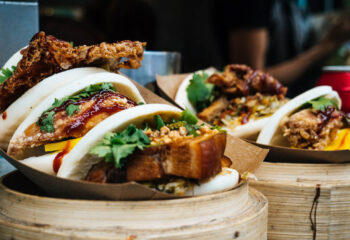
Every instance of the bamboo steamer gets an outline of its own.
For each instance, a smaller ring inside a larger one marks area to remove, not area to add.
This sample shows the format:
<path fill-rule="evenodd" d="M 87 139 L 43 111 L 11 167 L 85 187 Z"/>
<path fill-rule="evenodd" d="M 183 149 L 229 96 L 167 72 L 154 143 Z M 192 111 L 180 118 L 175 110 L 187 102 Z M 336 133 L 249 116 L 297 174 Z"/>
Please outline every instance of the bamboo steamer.
<path fill-rule="evenodd" d="M 267 200 L 260 192 L 248 187 L 247 183 L 241 184 L 235 189 L 221 193 L 185 199 L 138 201 L 99 201 L 60 199 L 47 197 L 18 172 L 13 172 L 0 179 L 0 239 L 34 239 L 121 239 L 199 239 L 203 240 L 208 239 L 267 239 Z"/>
<path fill-rule="evenodd" d="M 274 240 L 279 239 L 287 240 L 292 239 L 304 240 L 309 239 L 326 240 L 350 239 L 350 164 L 307 164 L 285 163 L 276 163 L 264 162 L 260 168 L 255 173 L 259 180 L 250 182 L 250 185 L 260 191 L 268 198 L 269 204 L 268 231 L 268 239 Z"/>

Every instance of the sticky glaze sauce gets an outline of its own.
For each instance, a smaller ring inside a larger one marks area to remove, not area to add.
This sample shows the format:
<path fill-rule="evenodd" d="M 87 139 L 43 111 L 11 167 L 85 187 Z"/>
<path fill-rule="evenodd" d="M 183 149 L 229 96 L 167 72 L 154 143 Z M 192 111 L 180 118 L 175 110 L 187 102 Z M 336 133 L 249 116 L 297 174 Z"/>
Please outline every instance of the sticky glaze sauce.
<path fill-rule="evenodd" d="M 2 119 L 5 120 L 7 119 L 7 112 L 5 110 L 2 115 Z"/>
<path fill-rule="evenodd" d="M 119 98 L 123 99 L 127 99 L 127 105 L 135 106 L 138 104 L 124 96 L 119 93 L 112 92 L 108 91 L 101 91 L 100 93 L 96 94 L 92 97 L 92 100 L 94 100 L 94 104 L 88 109 L 79 116 L 78 116 L 76 120 L 67 126 L 65 128 L 65 133 L 69 136 L 74 133 L 82 131 L 89 119 L 98 114 L 102 113 L 106 113 L 109 115 L 113 114 L 126 109 L 129 107 L 127 106 L 122 106 L 118 104 L 115 104 L 111 106 L 104 106 L 104 104 L 103 104 L 105 100 L 112 96 L 116 96 Z M 84 101 L 89 101 L 87 100 L 81 100 Z"/>
<path fill-rule="evenodd" d="M 53 169 L 55 173 L 57 173 L 62 163 L 63 158 L 65 155 L 69 153 L 70 149 L 70 145 L 71 145 L 70 141 L 68 141 L 63 150 L 64 151 L 59 152 L 54 159 L 53 164 Z"/>
<path fill-rule="evenodd" d="M 333 111 L 334 113 L 335 109 L 333 106 L 329 106 L 324 110 L 326 111 L 319 111 L 318 110 L 317 115 L 321 120 L 321 121 L 318 125 L 317 134 L 320 134 L 325 126 L 332 118 L 336 118 L 338 116 L 333 116 Z"/>
<path fill-rule="evenodd" d="M 277 81 L 269 81 L 270 76 L 267 74 L 257 70 L 255 70 L 247 79 L 244 86 L 242 91 L 243 95 L 249 95 L 254 94 L 258 92 L 273 95 L 284 95 L 284 92 L 282 91 L 283 85 Z M 258 85 L 253 86 L 253 81 L 257 76 L 258 78 Z"/>
<path fill-rule="evenodd" d="M 253 112 L 249 109 L 246 113 L 244 113 L 241 120 L 241 124 L 245 124 L 249 122 L 249 119 L 252 113 Z"/>
<path fill-rule="evenodd" d="M 119 111 L 126 109 L 128 107 L 121 106 L 117 104 L 110 107 L 103 107 L 102 105 L 105 100 L 112 96 L 115 96 L 122 99 L 127 99 L 127 104 L 134 106 L 138 104 L 133 101 L 119 93 L 106 90 L 103 90 L 87 98 L 78 100 L 79 101 L 73 102 L 72 100 L 68 100 L 58 107 L 51 109 L 56 113 L 64 110 L 71 104 L 80 105 L 89 101 L 94 101 L 94 104 L 86 111 L 80 116 L 78 118 L 75 122 L 65 128 L 65 131 L 68 135 L 73 132 L 78 131 L 78 129 L 82 129 L 88 120 L 95 115 L 99 113 L 103 113 L 104 112 L 110 115 Z M 38 123 L 41 126 L 43 119 L 45 119 L 47 115 L 45 114 L 39 118 Z"/>

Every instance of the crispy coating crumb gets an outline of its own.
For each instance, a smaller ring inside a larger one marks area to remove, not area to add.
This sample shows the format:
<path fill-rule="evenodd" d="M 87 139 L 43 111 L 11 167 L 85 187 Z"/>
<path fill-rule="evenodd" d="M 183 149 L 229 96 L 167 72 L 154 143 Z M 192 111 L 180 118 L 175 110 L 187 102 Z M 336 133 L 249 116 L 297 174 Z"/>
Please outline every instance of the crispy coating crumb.
<path fill-rule="evenodd" d="M 57 39 L 53 36 L 47 35 L 43 32 L 38 32 L 30 41 L 29 46 L 21 51 L 22 57 L 17 66 L 17 68 L 13 75 L 0 85 L 0 113 L 4 111 L 7 107 L 29 89 L 34 86 L 45 78 L 54 74 L 60 72 L 73 68 L 87 66 L 94 66 L 107 68 L 112 71 L 116 71 L 120 68 L 137 68 L 141 66 L 141 62 L 143 58 L 143 52 L 146 44 L 138 41 L 123 41 L 115 43 L 102 43 L 90 46 L 85 45 L 74 47 L 68 42 Z M 121 61 L 123 57 L 128 60 Z"/>

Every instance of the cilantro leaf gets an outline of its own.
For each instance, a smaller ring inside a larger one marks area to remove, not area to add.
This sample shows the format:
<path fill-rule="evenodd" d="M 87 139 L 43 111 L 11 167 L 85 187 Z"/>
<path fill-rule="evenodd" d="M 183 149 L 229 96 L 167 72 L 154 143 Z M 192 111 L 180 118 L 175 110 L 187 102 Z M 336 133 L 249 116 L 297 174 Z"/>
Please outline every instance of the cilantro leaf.
<path fill-rule="evenodd" d="M 54 132 L 54 118 L 55 112 L 53 111 L 52 111 L 45 113 L 45 114 L 43 118 L 42 117 L 40 122 L 37 122 L 38 125 L 40 125 L 40 129 L 41 131 L 45 131 L 49 133 Z"/>
<path fill-rule="evenodd" d="M 210 76 L 204 72 L 201 73 L 203 74 L 194 73 L 189 85 L 186 89 L 187 94 L 189 101 L 193 104 L 197 111 L 201 111 L 205 108 L 210 105 L 210 104 L 214 99 L 214 84 L 208 83 L 206 83 L 206 79 Z"/>
<path fill-rule="evenodd" d="M 185 121 L 189 124 L 196 124 L 198 122 L 198 118 L 187 108 L 181 113 L 181 118 L 179 118 L 183 121 Z"/>
<path fill-rule="evenodd" d="M 68 115 L 68 116 L 72 116 L 75 112 L 79 110 L 79 106 L 78 105 L 70 104 L 65 108 L 67 109 L 65 109 Z"/>
<path fill-rule="evenodd" d="M 333 106 L 337 109 L 339 109 L 339 108 L 336 102 L 332 99 L 331 99 L 324 97 L 320 97 L 320 98 L 313 100 L 309 101 L 305 103 L 301 106 L 301 109 L 308 108 L 310 108 L 321 111 L 325 111 L 328 106 Z"/>
<path fill-rule="evenodd" d="M 106 162 L 110 162 L 114 164 L 116 168 L 121 168 L 125 165 L 125 161 L 126 157 L 130 155 L 137 149 L 141 150 L 150 145 L 150 141 L 148 137 L 144 133 L 141 129 L 136 128 L 135 126 L 131 124 L 123 131 L 119 133 L 109 133 L 105 135 L 103 140 L 97 145 L 90 149 L 89 153 L 105 159 Z"/>
<path fill-rule="evenodd" d="M 12 66 L 11 69 L 7 68 L 3 68 L 1 69 L 0 78 L 0 84 L 4 83 L 8 78 L 12 76 L 17 67 L 16 66 Z"/>
<path fill-rule="evenodd" d="M 214 130 L 215 129 L 219 131 L 220 132 L 227 132 L 227 130 L 223 129 L 222 128 L 222 127 L 218 125 L 215 125 L 213 126 L 209 129 Z"/>
<path fill-rule="evenodd" d="M 155 115 L 155 121 L 157 128 L 156 126 L 157 130 L 160 130 L 160 128 L 166 125 L 164 121 L 163 120 L 160 115 Z"/>
<path fill-rule="evenodd" d="M 189 135 L 198 136 L 197 132 L 195 131 L 199 130 L 202 125 L 203 125 L 205 124 L 198 125 L 194 125 L 186 123 L 186 125 L 185 126 L 187 131 Z"/>

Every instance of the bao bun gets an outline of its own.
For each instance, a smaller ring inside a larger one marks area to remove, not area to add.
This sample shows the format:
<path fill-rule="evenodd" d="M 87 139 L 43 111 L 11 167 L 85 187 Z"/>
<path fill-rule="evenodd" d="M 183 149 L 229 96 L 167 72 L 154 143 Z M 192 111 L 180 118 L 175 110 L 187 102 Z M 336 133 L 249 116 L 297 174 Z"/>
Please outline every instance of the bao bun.
<path fill-rule="evenodd" d="M 233 129 L 232 129 L 228 126 L 223 126 L 222 128 L 228 131 L 231 135 L 242 138 L 250 138 L 254 139 L 256 138 L 258 134 L 268 121 L 269 117 L 265 117 L 257 120 L 249 120 L 249 122 L 243 125 L 238 126 Z M 187 96 L 187 92 L 186 90 L 190 83 L 190 81 L 193 77 L 193 74 L 191 74 L 183 80 L 178 89 L 175 99 L 175 101 L 178 105 L 184 109 L 187 108 L 197 115 L 198 113 L 193 105 L 189 100 Z M 211 75 L 216 72 L 215 71 L 211 69 L 209 69 L 204 71 L 207 75 Z M 200 71 L 196 73 L 201 73 L 202 71 Z"/>
<path fill-rule="evenodd" d="M 134 107 L 114 114 L 98 124 L 83 137 L 75 146 L 63 159 L 62 164 L 57 174 L 58 177 L 79 180 L 83 180 L 92 166 L 102 160 L 95 156 L 89 154 L 89 150 L 101 140 L 107 132 L 119 132 L 123 130 L 132 123 L 138 127 L 143 127 L 144 123 L 153 121 L 155 115 L 159 115 L 166 121 L 179 117 L 182 111 L 175 107 L 163 104 L 147 104 Z M 232 188 L 239 182 L 239 175 L 236 170 L 229 168 L 223 168 L 221 172 L 212 178 L 203 181 L 184 192 L 184 196 L 193 196 L 207 194 L 227 190 Z M 32 157 L 24 160 L 23 162 L 39 170 L 52 174 L 55 174 L 52 170 L 52 162 L 56 155 L 55 153 L 50 155 L 46 155 L 39 158 Z"/>
<path fill-rule="evenodd" d="M 135 86 L 131 82 L 130 80 L 125 77 L 121 75 L 104 71 L 105 72 L 94 73 L 96 74 L 90 74 L 63 87 L 54 92 L 46 98 L 40 102 L 40 104 L 32 110 L 25 120 L 22 122 L 13 135 L 10 142 L 8 150 L 8 155 L 17 155 L 16 151 L 17 147 L 13 142 L 16 142 L 16 140 L 21 138 L 27 128 L 32 124 L 36 122 L 43 112 L 47 110 L 53 103 L 57 99 L 61 99 L 67 96 L 70 96 L 93 84 L 106 83 L 112 83 L 118 92 L 132 100 L 137 103 L 144 102 L 144 100 Z M 17 160 L 21 160 L 27 157 L 33 156 L 33 152 L 26 154 Z M 70 71 L 82 71 L 79 69 L 75 69 L 60 73 L 60 74 L 64 74 Z M 34 89 L 44 82 L 40 82 L 38 85 L 33 88 Z M 34 156 L 40 155 L 40 153 L 36 153 Z"/>
<path fill-rule="evenodd" d="M 16 129 L 20 124 L 36 106 L 40 104 L 43 100 L 54 92 L 58 89 L 83 78 L 97 73 L 107 72 L 103 68 L 88 67 L 78 68 L 69 70 L 59 73 L 53 75 L 43 80 L 27 91 L 19 98 L 8 107 L 4 112 L 0 118 L 0 148 L 7 149 L 10 140 L 12 136 Z"/>
<path fill-rule="evenodd" d="M 284 139 L 282 131 L 280 127 L 283 119 L 287 116 L 291 115 L 293 113 L 305 103 L 311 100 L 324 96 L 332 99 L 337 103 L 339 108 L 341 108 L 341 101 L 337 92 L 332 90 L 331 86 L 319 86 L 305 92 L 296 97 L 288 102 L 273 114 L 273 115 L 261 131 L 257 139 L 257 143 L 268 145 L 284 146 L 288 147 L 289 146 L 288 142 Z"/>

